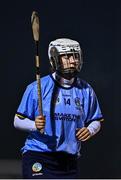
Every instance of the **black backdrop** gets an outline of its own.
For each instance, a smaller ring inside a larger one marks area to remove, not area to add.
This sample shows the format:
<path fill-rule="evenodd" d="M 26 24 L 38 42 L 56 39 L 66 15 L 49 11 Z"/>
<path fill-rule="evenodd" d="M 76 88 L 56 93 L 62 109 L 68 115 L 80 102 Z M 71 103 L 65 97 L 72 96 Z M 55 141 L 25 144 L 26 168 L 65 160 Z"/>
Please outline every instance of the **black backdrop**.
<path fill-rule="evenodd" d="M 30 20 L 32 11 L 35 10 L 39 13 L 40 19 L 40 46 L 41 68 L 42 77 L 50 72 L 47 51 L 49 42 L 54 39 L 61 37 L 65 37 L 74 39 L 80 42 L 83 51 L 84 59 L 84 65 L 82 70 L 80 76 L 91 84 L 97 94 L 105 120 L 101 132 L 89 141 L 83 144 L 82 152 L 82 157 L 79 162 L 80 172 L 80 177 L 87 178 L 121 178 L 121 134 L 120 130 L 121 124 L 121 115 L 120 111 L 121 103 L 121 84 L 120 75 L 121 57 L 120 53 L 121 31 L 121 1 L 113 0 L 72 0 L 74 1 L 66 0 L 57 1 L 53 0 L 49 1 L 45 0 L 18 1 L 14 0 L 9 1 L 7 0 L 1 1 L 0 12 L 0 63 L 1 67 L 0 74 L 1 91 L 0 96 L 0 107 L 1 111 L 0 116 L 0 153 L 0 158 L 17 159 L 21 158 L 19 151 L 24 142 L 26 134 L 13 128 L 13 118 L 19 104 L 26 85 L 35 80 L 35 67 L 34 56 L 35 52 Z"/>

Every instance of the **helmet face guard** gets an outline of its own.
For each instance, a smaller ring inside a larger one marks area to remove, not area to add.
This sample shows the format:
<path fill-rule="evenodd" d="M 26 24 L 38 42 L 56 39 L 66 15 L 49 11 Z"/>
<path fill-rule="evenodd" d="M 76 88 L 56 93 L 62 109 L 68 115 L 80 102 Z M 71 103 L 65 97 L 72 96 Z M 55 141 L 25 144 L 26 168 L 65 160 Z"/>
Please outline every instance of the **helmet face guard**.
<path fill-rule="evenodd" d="M 48 53 L 51 65 L 54 71 L 55 71 L 61 75 L 65 77 L 70 77 L 70 78 L 75 76 L 76 74 L 80 72 L 83 63 L 82 56 L 82 52 L 79 43 L 76 41 L 69 39 L 61 38 L 63 39 L 58 39 L 54 41 L 52 41 L 49 45 Z M 63 60 L 64 58 L 64 62 Z"/>

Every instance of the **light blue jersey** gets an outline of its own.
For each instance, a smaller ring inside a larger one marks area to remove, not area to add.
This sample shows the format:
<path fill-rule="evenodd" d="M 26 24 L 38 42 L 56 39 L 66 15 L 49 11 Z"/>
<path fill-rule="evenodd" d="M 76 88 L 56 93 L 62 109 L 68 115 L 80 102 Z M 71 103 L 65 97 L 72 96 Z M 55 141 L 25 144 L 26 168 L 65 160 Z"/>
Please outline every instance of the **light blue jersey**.
<path fill-rule="evenodd" d="M 77 77 L 71 87 L 67 88 L 61 86 L 55 81 L 51 75 L 47 75 L 41 79 L 42 96 L 43 114 L 46 118 L 45 130 L 45 134 L 41 134 L 38 130 L 30 132 L 29 136 L 27 138 L 24 146 L 22 149 L 23 153 L 29 150 L 43 152 L 48 152 L 63 151 L 72 154 L 78 154 L 80 150 L 81 146 L 81 142 L 78 141 L 75 136 L 76 128 L 82 127 L 86 125 L 86 123 L 90 123 L 91 121 L 98 120 L 102 119 L 102 114 L 98 102 L 97 98 L 93 90 L 89 84 Z M 36 116 L 38 116 L 38 109 L 37 90 L 37 86 L 36 82 L 34 82 L 28 86 L 24 94 L 21 102 L 17 111 L 17 113 L 34 121 Z"/>

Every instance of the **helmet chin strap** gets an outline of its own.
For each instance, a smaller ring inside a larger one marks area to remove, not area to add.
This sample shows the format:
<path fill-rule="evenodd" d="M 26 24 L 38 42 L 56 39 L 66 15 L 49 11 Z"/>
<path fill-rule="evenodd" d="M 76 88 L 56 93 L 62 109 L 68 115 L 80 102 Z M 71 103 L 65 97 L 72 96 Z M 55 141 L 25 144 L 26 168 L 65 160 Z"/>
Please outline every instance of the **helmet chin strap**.
<path fill-rule="evenodd" d="M 72 70 L 68 71 L 70 70 L 67 71 L 63 72 L 65 71 L 60 72 L 62 71 L 57 71 L 57 74 L 62 77 L 68 80 L 69 80 L 76 77 L 78 73 L 75 69 L 75 71 L 70 71 Z"/>

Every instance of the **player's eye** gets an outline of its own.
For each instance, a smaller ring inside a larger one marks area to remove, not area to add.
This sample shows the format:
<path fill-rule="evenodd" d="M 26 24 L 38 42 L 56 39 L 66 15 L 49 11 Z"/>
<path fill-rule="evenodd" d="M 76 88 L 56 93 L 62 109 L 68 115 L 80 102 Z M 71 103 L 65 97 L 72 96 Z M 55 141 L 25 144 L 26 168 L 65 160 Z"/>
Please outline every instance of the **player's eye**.
<path fill-rule="evenodd" d="M 77 60 L 79 58 L 79 54 L 77 53 L 74 54 L 74 55 Z"/>

